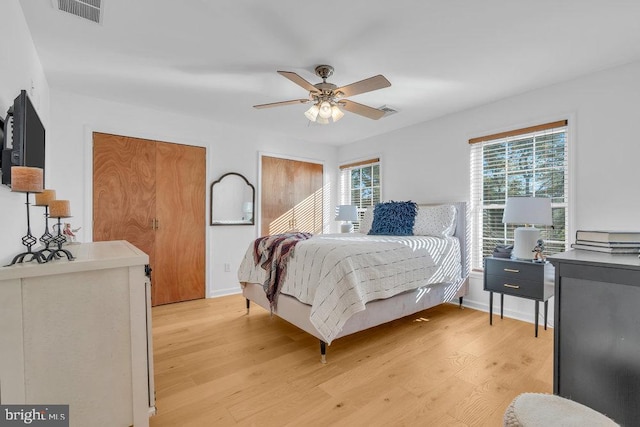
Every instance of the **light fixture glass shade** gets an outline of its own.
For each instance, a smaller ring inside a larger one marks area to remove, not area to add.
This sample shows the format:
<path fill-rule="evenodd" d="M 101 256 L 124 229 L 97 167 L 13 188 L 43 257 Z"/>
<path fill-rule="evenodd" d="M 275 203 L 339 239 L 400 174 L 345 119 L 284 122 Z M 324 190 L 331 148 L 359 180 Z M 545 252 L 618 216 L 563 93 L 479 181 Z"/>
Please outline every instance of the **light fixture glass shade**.
<path fill-rule="evenodd" d="M 332 116 L 332 108 L 331 104 L 327 101 L 323 101 L 319 106 L 319 117 L 326 119 L 327 119 Z"/>
<path fill-rule="evenodd" d="M 304 113 L 307 118 L 311 121 L 315 122 L 319 112 L 319 107 L 315 104 L 312 106 Z"/>
<path fill-rule="evenodd" d="M 502 222 L 509 224 L 528 224 L 553 225 L 552 219 L 551 202 L 549 198 L 528 197 L 509 197 L 506 203 Z M 540 236 L 540 230 L 534 227 L 519 227 L 514 230 L 514 247 L 512 253 L 512 258 L 526 260 L 530 260 L 534 258 L 534 249 Z"/>
<path fill-rule="evenodd" d="M 326 118 L 325 118 L 318 116 L 316 120 L 317 123 L 322 124 L 328 124 L 329 122 L 330 121 Z"/>
<path fill-rule="evenodd" d="M 333 122 L 335 122 L 341 119 L 344 115 L 344 113 L 335 105 L 333 105 L 332 108 L 332 114 L 331 116 L 333 120 Z"/>

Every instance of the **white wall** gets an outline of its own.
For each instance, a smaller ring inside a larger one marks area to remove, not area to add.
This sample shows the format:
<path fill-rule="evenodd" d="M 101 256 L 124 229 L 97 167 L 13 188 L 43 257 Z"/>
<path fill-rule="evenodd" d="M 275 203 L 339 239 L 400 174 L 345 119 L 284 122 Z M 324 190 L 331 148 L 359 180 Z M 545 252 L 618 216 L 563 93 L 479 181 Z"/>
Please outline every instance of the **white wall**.
<path fill-rule="evenodd" d="M 48 129 L 49 117 L 49 88 L 33 43 L 21 8 L 17 0 L 1 0 L 0 5 L 0 29 L 2 29 L 2 42 L 0 42 L 0 115 L 4 118 L 8 109 L 13 103 L 14 98 L 18 96 L 21 90 L 27 90 L 32 101 L 44 126 Z M 8 187 L 0 185 L 0 231 L 2 242 L 0 246 L 0 265 L 5 265 L 17 254 L 22 252 L 25 248 L 21 244 L 21 238 L 26 232 L 25 194 L 19 193 L 11 193 Z M 42 219 L 42 208 L 32 208 L 32 217 L 34 221 Z M 34 228 L 31 233 L 38 236 L 42 234 L 42 230 Z M 50 175 L 48 169 L 45 173 L 46 180 Z M 34 203 L 33 194 L 30 201 Z M 47 146 L 47 157 L 49 151 Z"/>
<path fill-rule="evenodd" d="M 640 156 L 638 137 L 640 86 L 640 62 L 600 72 L 567 82 L 527 93 L 413 126 L 385 135 L 340 147 L 339 163 L 380 153 L 382 163 L 384 199 L 425 201 L 470 200 L 469 166 L 469 138 L 561 119 L 569 119 L 570 145 L 571 204 L 570 237 L 578 229 L 603 229 L 640 230 L 640 192 L 638 188 L 638 160 Z M 505 314 L 533 321 L 533 301 L 505 297 Z M 482 277 L 476 272 L 472 278 L 470 295 L 466 299 L 468 305 L 488 310 L 488 293 L 482 291 Z"/>
<path fill-rule="evenodd" d="M 51 104 L 50 147 L 52 151 L 47 163 L 51 176 L 48 186 L 56 189 L 58 198 L 70 200 L 73 217 L 71 221 L 72 227 L 82 227 L 78 234 L 79 241 L 92 241 L 92 131 L 207 147 L 207 190 L 211 182 L 228 172 L 236 172 L 243 175 L 258 188 L 258 164 L 259 152 L 301 158 L 323 162 L 325 174 L 325 185 L 332 186 L 337 180 L 337 148 L 333 146 L 302 143 L 298 141 L 287 141 L 275 136 L 232 127 L 210 121 L 62 92 L 54 89 L 51 93 Z M 257 235 L 257 226 L 207 226 L 207 258 L 208 296 L 217 296 L 240 291 L 236 275 L 237 268 L 249 244 Z M 329 229 L 335 226 L 328 214 L 324 220 Z M 224 264 L 230 264 L 230 272 L 224 272 Z M 209 221 L 208 205 L 209 194 L 207 194 L 207 225 Z M 330 198 L 329 203 L 333 207 L 336 201 Z"/>

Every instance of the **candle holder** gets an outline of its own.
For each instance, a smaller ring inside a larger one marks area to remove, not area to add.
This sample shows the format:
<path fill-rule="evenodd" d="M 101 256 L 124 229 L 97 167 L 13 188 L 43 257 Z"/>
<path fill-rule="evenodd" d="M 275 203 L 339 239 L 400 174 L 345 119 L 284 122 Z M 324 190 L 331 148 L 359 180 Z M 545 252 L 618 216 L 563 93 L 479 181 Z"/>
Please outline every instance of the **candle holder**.
<path fill-rule="evenodd" d="M 12 191 L 26 193 L 27 229 L 26 235 L 22 237 L 22 244 L 27 248 L 26 252 L 23 252 L 15 256 L 9 265 L 35 260 L 39 263 L 43 263 L 47 260 L 42 253 L 32 251 L 32 247 L 39 241 L 32 235 L 30 225 L 30 210 L 29 193 L 41 193 L 43 190 L 43 171 L 41 168 L 25 167 L 11 167 L 11 173 Z"/>
<path fill-rule="evenodd" d="M 57 226 L 57 235 L 51 239 L 51 243 L 57 245 L 57 249 L 51 251 L 47 258 L 47 261 L 51 261 L 55 258 L 61 258 L 64 254 L 70 262 L 75 259 L 69 251 L 62 248 L 63 244 L 67 241 L 66 237 L 62 232 L 61 218 L 70 218 L 70 204 L 68 200 L 53 200 L 49 202 L 50 212 L 50 216 L 56 217 L 58 219 Z"/>
<path fill-rule="evenodd" d="M 42 251 L 33 252 L 32 247 L 39 241 L 31 233 L 30 225 L 29 192 L 26 192 L 27 221 L 27 234 L 22 237 L 22 243 L 28 250 L 19 254 L 14 257 L 12 261 L 9 265 L 12 265 L 17 263 L 21 263 L 25 261 L 31 261 L 35 259 L 38 263 L 45 263 L 48 259 L 40 252 Z M 27 259 L 30 255 L 31 258 Z"/>
<path fill-rule="evenodd" d="M 50 261 L 56 258 L 61 258 L 64 254 L 70 262 L 76 259 L 68 250 L 61 248 L 66 241 L 66 237 L 61 231 L 62 229 L 61 218 L 59 215 L 57 223 L 57 235 L 51 239 L 51 243 L 56 244 L 58 249 L 54 250 L 51 250 L 51 252 L 48 256 L 46 261 Z"/>
<path fill-rule="evenodd" d="M 45 220 L 45 229 L 43 235 L 38 239 L 45 247 L 39 251 L 46 259 L 53 250 L 49 248 L 49 247 L 54 236 L 50 233 L 48 224 L 49 216 L 49 204 L 51 201 L 56 199 L 56 195 L 55 190 L 46 189 L 41 193 L 36 195 L 36 201 L 35 206 L 44 206 L 45 210 L 44 214 Z"/>

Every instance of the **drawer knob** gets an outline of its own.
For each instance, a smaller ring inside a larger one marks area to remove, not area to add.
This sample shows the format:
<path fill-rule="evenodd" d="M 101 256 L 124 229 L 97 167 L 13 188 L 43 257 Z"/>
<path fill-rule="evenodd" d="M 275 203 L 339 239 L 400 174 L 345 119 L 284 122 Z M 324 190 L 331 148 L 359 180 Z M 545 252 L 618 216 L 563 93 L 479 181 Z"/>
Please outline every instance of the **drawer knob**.
<path fill-rule="evenodd" d="M 518 285 L 509 284 L 505 284 L 502 286 L 514 289 L 518 289 L 521 287 Z"/>
<path fill-rule="evenodd" d="M 515 273 L 519 273 L 519 270 L 515 269 L 504 268 L 503 270 L 506 272 Z"/>

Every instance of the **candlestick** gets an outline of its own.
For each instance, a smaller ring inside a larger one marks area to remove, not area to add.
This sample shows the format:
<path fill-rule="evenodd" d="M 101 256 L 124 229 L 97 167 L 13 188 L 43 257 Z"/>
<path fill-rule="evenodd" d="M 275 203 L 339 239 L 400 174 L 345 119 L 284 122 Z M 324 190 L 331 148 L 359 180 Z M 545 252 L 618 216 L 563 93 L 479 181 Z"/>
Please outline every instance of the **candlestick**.
<path fill-rule="evenodd" d="M 22 243 L 28 250 L 15 256 L 9 265 L 23 262 L 28 256 L 32 257 L 26 261 L 37 260 L 38 263 L 46 262 L 46 259 L 42 253 L 38 252 L 34 252 L 30 249 L 37 243 L 37 239 L 32 235 L 30 227 L 30 210 L 29 193 L 34 192 L 38 193 L 43 191 L 43 172 L 41 168 L 21 167 L 11 167 L 12 192 L 24 192 L 26 196 L 27 224 L 27 231 L 26 235 L 22 237 Z"/>
<path fill-rule="evenodd" d="M 57 244 L 57 250 L 52 251 L 45 260 L 50 261 L 59 258 L 63 255 L 65 255 L 69 261 L 73 261 L 75 259 L 69 250 L 62 249 L 62 245 L 66 242 L 66 236 L 61 233 L 62 224 L 61 223 L 61 217 L 58 217 L 57 228 L 57 235 L 50 242 Z M 51 206 L 53 211 L 53 204 L 52 206 Z M 51 203 L 56 202 L 55 200 Z"/>
<path fill-rule="evenodd" d="M 56 194 L 55 190 L 50 189 L 46 189 L 41 193 L 37 193 L 35 198 L 36 200 L 35 206 L 44 206 L 45 228 L 44 232 L 39 240 L 45 247 L 39 251 L 46 259 L 47 255 L 53 251 L 49 248 L 52 238 L 53 240 L 53 235 L 50 233 L 48 225 L 49 213 L 49 204 L 51 201 L 56 199 Z"/>

